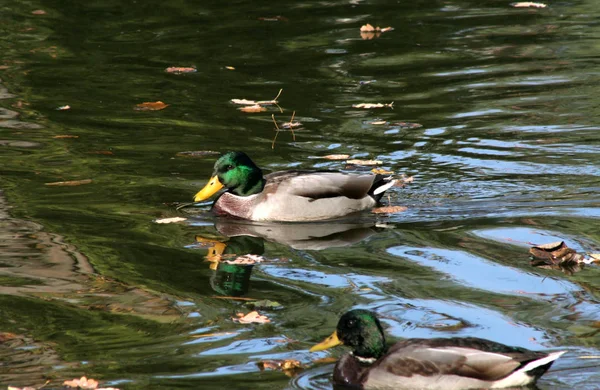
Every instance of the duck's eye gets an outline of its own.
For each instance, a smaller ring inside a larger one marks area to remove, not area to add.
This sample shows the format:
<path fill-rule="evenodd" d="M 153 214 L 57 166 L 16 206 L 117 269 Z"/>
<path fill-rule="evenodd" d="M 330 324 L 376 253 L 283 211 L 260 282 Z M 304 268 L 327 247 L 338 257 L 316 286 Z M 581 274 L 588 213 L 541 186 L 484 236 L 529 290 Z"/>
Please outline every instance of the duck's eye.
<path fill-rule="evenodd" d="M 225 168 L 229 171 L 231 170 L 235 168 L 234 167 L 233 165 L 229 165 Z"/>
<path fill-rule="evenodd" d="M 350 321 L 349 319 L 347 323 L 348 327 L 353 327 L 356 323 L 356 321 L 352 319 Z"/>

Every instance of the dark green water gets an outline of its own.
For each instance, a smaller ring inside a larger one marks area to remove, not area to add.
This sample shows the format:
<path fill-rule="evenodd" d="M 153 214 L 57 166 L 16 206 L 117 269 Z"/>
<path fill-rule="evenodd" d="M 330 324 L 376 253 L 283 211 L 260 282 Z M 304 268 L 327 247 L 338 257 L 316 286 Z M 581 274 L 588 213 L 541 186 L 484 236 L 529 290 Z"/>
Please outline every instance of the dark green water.
<path fill-rule="evenodd" d="M 598 37 L 600 13 L 595 2 L 556 3 L 545 9 L 512 9 L 507 1 L 324 1 L 320 2 L 56 1 L 14 1 L 0 6 L 0 80 L 0 184 L 11 216 L 0 219 L 0 330 L 16 336 L 0 344 L 0 385 L 60 385 L 63 380 L 85 375 L 122 389 L 271 389 L 278 388 L 329 389 L 331 366 L 312 363 L 329 353 L 309 354 L 307 349 L 332 331 L 341 312 L 358 307 L 378 311 L 392 337 L 476 336 L 533 349 L 565 349 L 569 351 L 537 385 L 543 389 L 599 389 L 598 359 L 580 358 L 600 355 L 600 272 L 592 265 L 572 275 L 529 266 L 528 246 L 560 240 L 582 253 L 600 253 L 600 118 Z M 350 154 L 352 158 L 381 160 L 385 169 L 414 176 L 414 184 L 391 190 L 391 202 L 409 208 L 403 213 L 306 226 L 233 225 L 214 219 L 204 207 L 176 211 L 178 202 L 188 202 L 209 177 L 216 157 L 192 158 L 178 152 L 244 150 L 267 171 L 293 168 L 366 169 L 317 158 L 330 154 Z M 262 254 L 268 261 L 249 267 L 206 262 L 206 240 L 226 242 L 228 254 Z M 216 297 L 231 296 L 278 301 L 282 307 L 262 310 L 273 322 L 263 325 L 240 325 L 230 319 L 237 312 L 250 312 L 247 302 Z M 256 363 L 266 359 L 297 359 L 308 368 L 292 378 L 279 371 L 261 371 Z M 229 99 L 270 100 L 282 89 L 279 106 L 260 113 L 241 113 Z M 303 128 L 279 133 L 274 150 L 272 114 L 281 122 L 289 121 L 294 111 Z M 365 23 L 396 29 L 363 41 L 358 29 Z M 135 104 L 160 100 L 170 105 L 162 111 L 135 111 Z M 164 72 L 169 66 L 195 66 L 198 72 L 179 75 Z M 353 103 L 392 103 L 394 108 L 355 109 Z M 181 224 L 159 225 L 154 219 L 177 216 L 189 218 Z M 47 182 L 92 179 L 80 186 L 45 186 Z M 389 123 L 416 122 L 424 126 L 410 129 Z"/>

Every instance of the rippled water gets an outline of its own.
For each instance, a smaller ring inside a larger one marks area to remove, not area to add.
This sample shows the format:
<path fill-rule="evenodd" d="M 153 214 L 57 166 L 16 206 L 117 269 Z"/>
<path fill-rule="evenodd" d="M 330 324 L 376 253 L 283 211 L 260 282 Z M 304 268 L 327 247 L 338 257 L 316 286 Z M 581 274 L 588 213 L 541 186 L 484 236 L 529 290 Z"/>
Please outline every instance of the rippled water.
<path fill-rule="evenodd" d="M 5 215 L 0 222 L 0 341 L 0 384 L 60 386 L 63 380 L 85 375 L 122 389 L 273 388 L 330 389 L 331 363 L 314 362 L 330 353 L 309 354 L 307 349 L 332 331 L 340 314 L 351 308 L 368 308 L 378 312 L 392 338 L 475 336 L 532 349 L 565 349 L 569 351 L 537 385 L 543 389 L 599 389 L 600 272 L 594 264 L 572 274 L 529 266 L 529 246 L 562 240 L 580 253 L 599 253 L 600 182 L 597 36 L 599 15 L 595 2 L 549 4 L 547 9 L 513 9 L 508 2 L 406 2 L 370 1 L 274 2 L 110 1 L 68 2 L 54 0 L 37 3 L 17 1 L 2 7 L 0 77 L 0 163 Z M 381 160 L 381 168 L 414 177 L 414 183 L 390 191 L 389 202 L 409 208 L 394 215 L 365 215 L 340 221 L 303 225 L 252 224 L 216 219 L 208 212 L 210 203 L 177 211 L 177 204 L 188 201 L 210 176 L 216 155 L 193 158 L 180 152 L 244 150 L 266 171 L 296 168 L 367 170 L 371 169 L 321 158 L 329 154 L 349 154 L 352 158 Z M 253 300 L 277 301 L 281 306 L 260 310 L 272 320 L 266 325 L 241 325 L 230 319 L 238 312 L 250 312 Z M 260 113 L 241 113 L 229 99 L 271 100 L 282 88 L 279 105 Z M 299 372 L 261 371 L 260 361 L 297 358 L 306 368 Z M 254 265 L 231 265 L 216 261 L 214 253 L 263 255 L 267 261 Z M 271 115 L 281 123 L 291 120 L 293 111 L 302 128 L 276 135 Z M 365 22 L 395 30 L 363 39 L 358 30 Z M 135 104 L 160 100 L 170 105 L 162 111 L 135 111 Z M 195 66 L 195 73 L 177 75 L 164 72 L 168 66 Z M 362 110 L 352 104 L 393 102 L 393 107 Z M 92 183 L 75 186 L 48 186 L 44 183 L 91 179 Z M 183 224 L 159 225 L 155 218 L 185 216 Z"/>

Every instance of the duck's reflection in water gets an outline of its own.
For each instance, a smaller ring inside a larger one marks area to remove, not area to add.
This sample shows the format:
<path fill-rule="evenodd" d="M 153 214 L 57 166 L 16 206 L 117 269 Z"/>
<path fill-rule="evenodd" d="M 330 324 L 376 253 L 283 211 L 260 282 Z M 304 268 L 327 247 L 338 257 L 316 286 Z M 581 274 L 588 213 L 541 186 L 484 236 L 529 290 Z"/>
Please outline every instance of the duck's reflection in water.
<path fill-rule="evenodd" d="M 215 223 L 215 228 L 224 238 L 218 239 L 196 235 L 196 247 L 208 248 L 206 259 L 210 264 L 209 266 L 214 272 L 210 279 L 210 284 L 214 291 L 221 295 L 238 297 L 247 293 L 250 285 L 250 276 L 254 266 L 259 260 L 255 257 L 247 257 L 253 255 L 261 256 L 264 252 L 264 241 L 282 244 L 297 250 L 323 250 L 329 248 L 349 246 L 361 241 L 376 233 L 378 229 L 373 222 L 347 222 L 343 221 L 326 223 L 260 223 L 220 218 Z"/>

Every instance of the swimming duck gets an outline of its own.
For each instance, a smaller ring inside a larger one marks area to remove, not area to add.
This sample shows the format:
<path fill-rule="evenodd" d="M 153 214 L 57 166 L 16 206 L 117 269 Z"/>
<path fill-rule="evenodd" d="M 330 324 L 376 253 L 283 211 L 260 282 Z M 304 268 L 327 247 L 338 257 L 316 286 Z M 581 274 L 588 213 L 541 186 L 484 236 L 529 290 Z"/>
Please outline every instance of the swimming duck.
<path fill-rule="evenodd" d="M 340 217 L 374 207 L 385 191 L 393 185 L 395 181 L 383 175 L 346 173 L 331 171 L 309 171 L 295 170 L 276 172 L 263 176 L 262 170 L 243 152 L 229 152 L 220 157 L 215 163 L 213 175 L 208 183 L 194 197 L 195 202 L 206 200 L 223 188 L 228 189 L 213 203 L 213 211 L 220 215 L 228 215 L 254 221 L 315 221 Z"/>
<path fill-rule="evenodd" d="M 566 351 L 548 353 L 532 351 L 522 348 L 508 346 L 491 341 L 472 337 L 462 338 L 407 339 L 387 348 L 382 327 L 374 312 L 366 310 L 351 310 L 340 318 L 335 332 L 321 343 L 311 347 L 310 352 L 323 350 L 342 344 L 352 347 L 353 351 L 342 356 L 334 368 L 333 377 L 334 384 L 349 386 L 360 389 L 430 389 L 447 390 L 500 388 L 524 386 L 533 383 L 548 370 L 554 361 Z"/>

